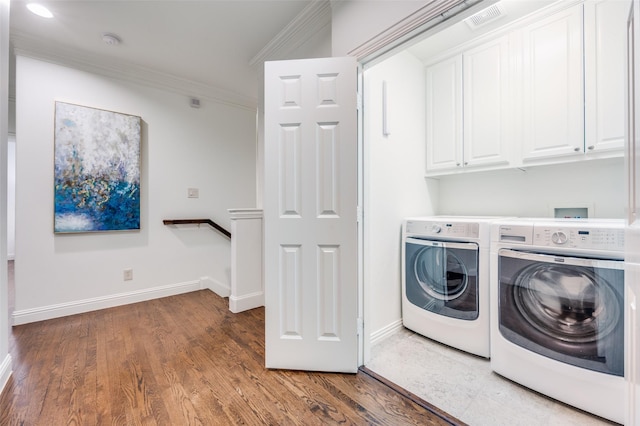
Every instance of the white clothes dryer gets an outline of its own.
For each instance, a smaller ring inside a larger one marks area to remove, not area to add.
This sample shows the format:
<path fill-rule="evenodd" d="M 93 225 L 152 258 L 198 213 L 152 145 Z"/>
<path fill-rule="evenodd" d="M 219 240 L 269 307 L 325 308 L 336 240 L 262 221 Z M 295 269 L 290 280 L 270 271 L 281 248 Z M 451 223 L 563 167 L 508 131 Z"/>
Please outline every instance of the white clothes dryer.
<path fill-rule="evenodd" d="M 492 276 L 491 289 L 491 367 L 496 373 L 546 395 L 602 417 L 621 423 L 625 421 L 625 348 L 624 221 L 610 220 L 517 219 L 497 223 L 493 226 L 491 257 Z"/>
<path fill-rule="evenodd" d="M 484 357 L 490 357 L 489 328 L 489 249 L 491 222 L 497 218 L 478 217 L 433 216 L 429 217 L 406 218 L 403 224 L 402 241 L 402 314 L 404 326 L 424 336 L 464 351 Z"/>

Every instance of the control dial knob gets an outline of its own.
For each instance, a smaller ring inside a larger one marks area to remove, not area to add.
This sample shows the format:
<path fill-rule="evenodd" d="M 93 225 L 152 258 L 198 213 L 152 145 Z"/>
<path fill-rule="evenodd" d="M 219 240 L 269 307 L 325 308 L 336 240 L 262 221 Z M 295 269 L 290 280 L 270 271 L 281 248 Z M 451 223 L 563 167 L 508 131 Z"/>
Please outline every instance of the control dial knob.
<path fill-rule="evenodd" d="M 440 233 L 442 229 L 440 225 L 436 224 L 434 224 L 433 226 L 432 224 L 431 231 L 435 234 L 436 234 Z"/>
<path fill-rule="evenodd" d="M 568 236 L 562 231 L 558 231 L 553 233 L 552 232 L 551 238 L 553 243 L 561 245 L 566 243 L 568 240 Z"/>

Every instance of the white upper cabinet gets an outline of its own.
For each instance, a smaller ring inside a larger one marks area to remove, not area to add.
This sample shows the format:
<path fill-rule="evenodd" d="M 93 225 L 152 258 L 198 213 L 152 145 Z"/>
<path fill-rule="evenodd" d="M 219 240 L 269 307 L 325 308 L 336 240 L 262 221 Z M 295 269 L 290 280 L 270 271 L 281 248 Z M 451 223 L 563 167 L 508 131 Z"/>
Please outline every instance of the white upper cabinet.
<path fill-rule="evenodd" d="M 480 166 L 502 164 L 508 164 L 507 152 L 509 132 L 509 83 L 508 38 L 505 36 L 484 44 L 478 47 L 463 53 L 463 103 L 464 107 L 463 124 L 463 165 L 468 166 Z"/>
<path fill-rule="evenodd" d="M 584 3 L 585 77 L 585 122 L 586 126 L 585 139 L 586 152 L 590 155 L 624 149 L 624 120 L 625 90 L 626 24 L 631 2 L 627 0 L 589 0 Z"/>
<path fill-rule="evenodd" d="M 433 176 L 476 170 L 487 170 L 509 167 L 524 167 L 623 156 L 625 121 L 626 22 L 631 0 L 599 0 L 569 1 L 556 3 L 521 21 L 511 23 L 495 31 L 445 52 L 426 68 L 427 90 L 427 175 Z"/>
<path fill-rule="evenodd" d="M 583 73 L 582 4 L 542 19 L 519 30 L 514 37 L 521 36 L 521 46 L 516 45 L 513 53 L 522 55 L 522 70 L 520 82 L 522 93 L 521 111 L 522 115 L 521 140 L 523 162 L 544 158 L 580 154 L 584 151 Z"/>
<path fill-rule="evenodd" d="M 426 68 L 426 152 L 426 163 L 427 171 L 437 171 L 457 168 L 462 165 L 462 81 L 462 58 L 459 54 Z"/>
<path fill-rule="evenodd" d="M 426 110 L 427 146 L 427 173 L 456 170 L 471 167 L 490 166 L 507 163 L 505 148 L 507 144 L 508 120 L 506 116 L 508 112 L 508 41 L 505 36 L 439 62 L 426 68 L 427 106 Z"/>

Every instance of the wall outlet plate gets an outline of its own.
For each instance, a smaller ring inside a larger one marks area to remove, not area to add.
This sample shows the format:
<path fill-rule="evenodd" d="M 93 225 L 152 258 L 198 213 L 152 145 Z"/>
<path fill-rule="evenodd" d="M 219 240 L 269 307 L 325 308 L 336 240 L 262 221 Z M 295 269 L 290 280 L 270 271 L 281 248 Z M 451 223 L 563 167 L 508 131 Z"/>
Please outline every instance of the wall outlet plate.
<path fill-rule="evenodd" d="M 563 202 L 559 203 L 554 203 L 553 205 L 549 205 L 549 216 L 555 218 L 588 218 L 593 217 L 594 211 L 594 207 L 593 203 L 579 202 Z"/>
<path fill-rule="evenodd" d="M 128 268 L 123 270 L 123 278 L 126 282 L 127 281 L 133 280 L 133 270 L 132 268 Z"/>

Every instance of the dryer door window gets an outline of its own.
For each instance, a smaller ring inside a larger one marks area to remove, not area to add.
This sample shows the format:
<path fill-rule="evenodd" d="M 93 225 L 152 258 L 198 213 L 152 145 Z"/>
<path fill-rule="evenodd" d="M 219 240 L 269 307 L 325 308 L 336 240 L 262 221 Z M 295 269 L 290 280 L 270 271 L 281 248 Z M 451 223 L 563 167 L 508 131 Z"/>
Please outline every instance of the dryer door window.
<path fill-rule="evenodd" d="M 474 243 L 453 243 L 422 240 L 411 238 L 406 241 L 406 271 L 406 296 L 411 303 L 426 310 L 442 315 L 459 319 L 473 320 L 478 318 L 478 293 L 477 284 L 478 246 Z"/>
<path fill-rule="evenodd" d="M 622 262 L 557 256 L 508 250 L 499 250 L 499 319 L 500 331 L 505 338 L 520 346 L 551 358 L 584 368 L 616 375 L 624 375 L 624 283 Z"/>

